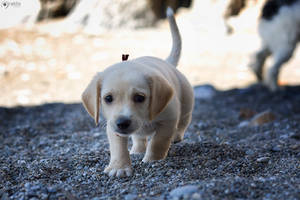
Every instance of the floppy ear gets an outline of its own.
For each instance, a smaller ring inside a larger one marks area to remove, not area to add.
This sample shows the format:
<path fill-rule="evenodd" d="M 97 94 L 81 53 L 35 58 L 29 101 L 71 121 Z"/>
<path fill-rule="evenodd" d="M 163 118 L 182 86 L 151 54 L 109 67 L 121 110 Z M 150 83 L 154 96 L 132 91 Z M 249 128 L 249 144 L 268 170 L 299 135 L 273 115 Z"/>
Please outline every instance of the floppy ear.
<path fill-rule="evenodd" d="M 148 78 L 148 82 L 150 90 L 150 94 L 149 111 L 149 119 L 152 120 L 160 113 L 162 112 L 167 105 L 171 99 L 174 93 L 172 88 L 168 82 L 167 80 L 160 76 L 154 76 Z"/>
<path fill-rule="evenodd" d="M 98 73 L 89 84 L 85 90 L 82 95 L 82 101 L 85 108 L 90 115 L 90 116 L 94 118 L 96 125 L 98 125 L 99 117 L 100 98 L 101 90 L 101 78 L 100 73 Z"/>

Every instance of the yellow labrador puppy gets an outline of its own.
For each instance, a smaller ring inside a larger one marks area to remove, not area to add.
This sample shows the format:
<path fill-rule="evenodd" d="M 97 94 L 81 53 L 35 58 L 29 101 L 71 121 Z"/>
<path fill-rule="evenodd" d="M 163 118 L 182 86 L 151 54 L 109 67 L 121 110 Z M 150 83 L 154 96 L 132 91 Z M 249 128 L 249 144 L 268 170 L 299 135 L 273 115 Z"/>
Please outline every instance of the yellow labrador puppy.
<path fill-rule="evenodd" d="M 170 146 L 173 141 L 177 142 L 183 139 L 184 133 L 191 120 L 194 101 L 193 89 L 185 77 L 176 68 L 180 56 L 181 48 L 181 40 L 179 31 L 172 10 L 168 7 L 167 14 L 171 30 L 173 42 L 172 50 L 168 58 L 165 60 L 153 57 L 141 57 L 133 60 L 121 62 L 111 66 L 96 75 L 87 87 L 82 96 L 83 105 L 97 124 L 99 119 L 99 112 L 102 112 L 107 121 L 107 133 L 110 146 L 110 162 L 104 171 L 110 176 L 124 177 L 132 174 L 131 163 L 128 148 L 128 136 L 132 136 L 133 144 L 130 154 L 145 153 L 143 162 L 147 162 L 164 159 L 167 155 Z"/>

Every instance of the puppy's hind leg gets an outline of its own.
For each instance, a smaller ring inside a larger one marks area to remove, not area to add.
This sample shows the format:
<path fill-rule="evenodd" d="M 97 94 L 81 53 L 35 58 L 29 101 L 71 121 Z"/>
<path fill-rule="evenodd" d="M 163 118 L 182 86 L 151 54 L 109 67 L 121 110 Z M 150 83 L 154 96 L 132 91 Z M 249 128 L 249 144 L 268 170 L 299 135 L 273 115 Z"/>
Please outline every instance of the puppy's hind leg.
<path fill-rule="evenodd" d="M 263 74 L 262 76 L 263 68 L 264 64 L 268 56 L 272 55 L 267 47 L 263 47 L 262 49 L 258 51 L 255 55 L 252 56 L 251 61 L 249 65 L 249 66 L 253 71 L 255 74 L 258 81 L 261 82 L 263 79 Z"/>
<path fill-rule="evenodd" d="M 130 151 L 130 154 L 136 154 L 145 153 L 146 149 L 147 139 L 148 138 L 140 136 L 136 135 L 133 135 L 132 138 L 133 145 Z"/>
<path fill-rule="evenodd" d="M 173 138 L 173 142 L 176 143 L 181 142 L 183 140 L 184 134 L 187 128 L 190 123 L 192 118 L 192 114 L 191 113 L 181 118 L 177 127 L 177 129 L 175 137 Z"/>
<path fill-rule="evenodd" d="M 176 127 L 177 121 L 175 120 L 173 121 L 169 121 L 162 125 L 157 128 L 156 132 L 152 137 L 148 144 L 146 149 L 146 153 L 143 159 L 143 162 L 148 162 L 156 160 L 160 160 L 164 159 L 167 155 L 169 149 L 172 142 L 173 136 L 176 131 Z"/>

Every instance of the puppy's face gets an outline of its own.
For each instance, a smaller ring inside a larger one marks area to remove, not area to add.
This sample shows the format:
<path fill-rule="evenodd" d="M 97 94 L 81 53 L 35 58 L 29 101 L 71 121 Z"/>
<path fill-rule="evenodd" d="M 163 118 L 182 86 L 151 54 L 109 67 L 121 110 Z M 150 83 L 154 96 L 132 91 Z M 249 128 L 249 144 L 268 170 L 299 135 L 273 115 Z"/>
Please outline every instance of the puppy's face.
<path fill-rule="evenodd" d="M 127 136 L 138 131 L 144 127 L 142 126 L 153 120 L 167 105 L 173 95 L 173 90 L 166 79 L 159 75 L 143 70 L 143 66 L 135 66 L 127 63 L 127 65 L 123 64 L 116 65 L 109 68 L 103 72 L 96 75 L 82 95 L 83 104 L 88 112 L 95 120 L 98 124 L 99 112 L 99 107 L 107 121 L 107 128 L 112 131 L 121 136 Z"/>
<path fill-rule="evenodd" d="M 149 107 L 151 92 L 148 84 L 146 80 L 141 76 L 133 72 L 126 75 L 122 74 L 119 72 L 112 73 L 108 73 L 102 83 L 101 96 L 101 106 L 103 114 L 107 121 L 108 128 L 113 131 L 122 136 L 127 136 L 137 131 L 142 127 L 145 122 L 149 121 Z"/>

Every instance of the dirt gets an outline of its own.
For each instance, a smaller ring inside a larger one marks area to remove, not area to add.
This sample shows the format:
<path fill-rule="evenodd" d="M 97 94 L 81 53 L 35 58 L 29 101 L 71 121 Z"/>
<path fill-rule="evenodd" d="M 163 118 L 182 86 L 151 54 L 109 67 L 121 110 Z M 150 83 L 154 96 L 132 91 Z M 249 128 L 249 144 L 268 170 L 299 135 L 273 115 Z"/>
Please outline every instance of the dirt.
<path fill-rule="evenodd" d="M 193 116 L 193 120 L 182 142 L 173 144 L 166 160 L 149 163 L 141 163 L 142 156 L 132 156 L 132 165 L 135 173 L 132 177 L 120 179 L 108 177 L 103 171 L 109 160 L 108 143 L 103 126 L 95 127 L 92 120 L 88 115 L 81 104 L 66 104 L 58 103 L 29 107 L 0 108 L 0 119 L 1 125 L 0 138 L 0 184 L 2 189 L 0 195 L 4 199 L 58 199 L 116 199 L 120 198 L 145 199 L 171 199 L 170 191 L 185 185 L 195 185 L 197 189 L 192 196 L 202 199 L 300 199 L 300 106 L 300 87 L 288 87 L 283 91 L 276 93 L 271 93 L 259 84 L 243 89 L 236 89 L 225 91 L 219 91 L 210 99 L 197 99 Z M 240 126 L 246 119 L 239 117 L 243 108 L 250 109 L 259 113 L 269 109 L 277 117 L 274 121 L 258 126 Z M 186 194 L 183 198 L 190 199 Z"/>

